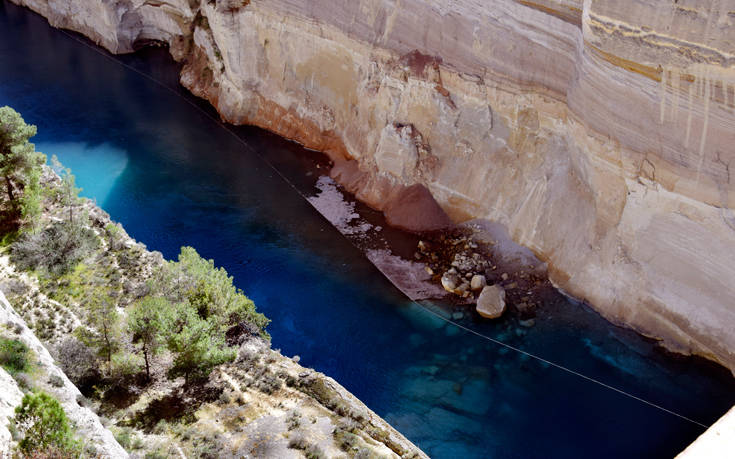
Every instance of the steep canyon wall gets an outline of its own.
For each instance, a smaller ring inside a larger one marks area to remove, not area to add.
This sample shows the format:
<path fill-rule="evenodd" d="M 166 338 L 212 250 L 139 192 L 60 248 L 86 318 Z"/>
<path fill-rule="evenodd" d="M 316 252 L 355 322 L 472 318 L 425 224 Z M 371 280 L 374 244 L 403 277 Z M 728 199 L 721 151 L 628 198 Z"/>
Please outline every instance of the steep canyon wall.
<path fill-rule="evenodd" d="M 390 211 L 417 184 L 423 185 L 454 221 L 480 217 L 504 223 L 516 241 L 528 246 L 550 265 L 553 282 L 574 296 L 585 299 L 609 319 L 629 325 L 680 352 L 700 354 L 735 370 L 735 195 L 730 168 L 735 151 L 735 0 L 640 0 L 632 3 L 607 0 L 431 0 L 220 0 L 216 1 L 156 0 L 13 0 L 46 16 L 52 25 L 78 31 L 114 53 L 129 52 L 152 41 L 168 43 L 173 56 L 185 63 L 180 81 L 192 92 L 210 101 L 228 122 L 255 124 L 329 154 L 336 162 L 333 174 L 369 205 Z"/>

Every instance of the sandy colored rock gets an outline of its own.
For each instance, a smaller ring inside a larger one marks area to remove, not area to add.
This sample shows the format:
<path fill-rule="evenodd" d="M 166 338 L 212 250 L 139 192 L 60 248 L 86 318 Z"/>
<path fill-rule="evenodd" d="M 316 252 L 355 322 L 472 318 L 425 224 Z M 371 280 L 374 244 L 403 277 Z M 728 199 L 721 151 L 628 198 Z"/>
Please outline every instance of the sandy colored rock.
<path fill-rule="evenodd" d="M 12 437 L 9 429 L 10 419 L 15 416 L 15 408 L 20 405 L 23 395 L 16 381 L 2 368 L 0 368 L 0 457 L 12 457 L 11 445 Z"/>
<path fill-rule="evenodd" d="M 711 426 L 680 454 L 676 456 L 676 459 L 723 459 L 735 457 L 735 407 L 733 407 L 715 423 Z"/>
<path fill-rule="evenodd" d="M 475 274 L 477 275 L 472 276 L 470 284 L 471 289 L 474 291 L 482 289 L 488 284 L 484 275 Z"/>
<path fill-rule="evenodd" d="M 502 315 L 506 308 L 505 297 L 505 290 L 498 285 L 493 285 L 491 286 L 485 286 L 482 290 L 477 300 L 476 311 L 483 317 L 493 319 L 498 318 Z"/>
<path fill-rule="evenodd" d="M 460 280 L 459 276 L 455 273 L 451 272 L 447 272 L 442 275 L 441 280 L 442 287 L 448 292 L 454 293 L 457 288 L 459 284 Z"/>

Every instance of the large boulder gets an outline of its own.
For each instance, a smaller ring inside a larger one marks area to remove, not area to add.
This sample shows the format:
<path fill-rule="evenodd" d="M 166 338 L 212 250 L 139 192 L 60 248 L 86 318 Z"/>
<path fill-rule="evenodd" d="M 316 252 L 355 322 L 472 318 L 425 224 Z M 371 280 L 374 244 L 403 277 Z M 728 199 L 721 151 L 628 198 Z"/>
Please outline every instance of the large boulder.
<path fill-rule="evenodd" d="M 500 317 L 506 309 L 505 296 L 505 292 L 503 288 L 498 285 L 493 285 L 491 286 L 485 286 L 482 290 L 477 300 L 476 310 L 482 317 L 494 319 Z"/>

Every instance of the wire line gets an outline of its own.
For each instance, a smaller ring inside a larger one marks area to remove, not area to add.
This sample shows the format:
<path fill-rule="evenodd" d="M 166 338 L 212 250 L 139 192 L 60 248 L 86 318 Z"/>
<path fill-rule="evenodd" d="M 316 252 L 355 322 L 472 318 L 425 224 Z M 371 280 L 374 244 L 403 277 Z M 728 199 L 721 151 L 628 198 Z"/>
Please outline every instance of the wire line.
<path fill-rule="evenodd" d="M 697 421 L 662 406 L 569 368 L 481 333 L 456 322 L 441 315 L 417 301 L 411 301 L 432 315 L 469 333 L 548 365 L 625 396 L 659 410 L 706 429 L 711 426 Z M 262 160 L 298 194 L 313 206 L 306 196 L 274 166 L 254 149 L 227 125 L 221 119 L 217 119 L 193 101 L 185 97 L 182 93 L 140 70 L 119 60 L 112 55 L 96 46 L 91 45 L 88 41 L 61 29 L 57 29 L 63 34 L 108 59 L 168 90 L 182 99 L 226 131 L 250 152 Z M 350 238 L 343 235 L 348 242 L 362 252 L 360 248 Z M 390 278 L 379 268 L 377 269 L 394 285 Z M 397 286 L 402 293 L 408 297 L 404 291 Z"/>

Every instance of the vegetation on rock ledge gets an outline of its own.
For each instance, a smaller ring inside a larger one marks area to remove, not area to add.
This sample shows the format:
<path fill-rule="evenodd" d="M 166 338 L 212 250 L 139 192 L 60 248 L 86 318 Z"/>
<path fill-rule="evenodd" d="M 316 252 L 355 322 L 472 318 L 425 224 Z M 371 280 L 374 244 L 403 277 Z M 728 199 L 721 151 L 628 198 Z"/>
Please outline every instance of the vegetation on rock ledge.
<path fill-rule="evenodd" d="M 85 394 L 69 403 L 68 382 L 53 364 L 36 365 L 37 355 L 14 338 L 0 341 L 0 361 L 26 393 L 15 421 L 17 454 L 34 457 L 97 457 L 94 445 L 80 432 L 78 440 L 70 435 L 71 416 L 80 406 L 94 410 L 122 446 L 139 457 L 180 457 L 205 458 L 273 455 L 277 456 L 418 457 L 420 453 L 336 383 L 271 349 L 266 327 L 270 321 L 257 311 L 252 301 L 233 285 L 233 278 L 189 247 L 183 247 L 176 261 L 168 261 L 133 240 L 98 207 L 79 196 L 73 175 L 54 158 L 51 168 L 36 160 L 7 174 L 11 192 L 0 194 L 0 287 L 34 333 L 26 333 L 24 324 L 8 325 L 19 340 L 42 339 L 65 374 Z M 0 127 L 13 144 L 1 145 L 3 151 L 20 152 L 28 158 L 43 158 L 27 141 L 36 131 L 6 106 L 2 115 L 13 122 Z"/>
<path fill-rule="evenodd" d="M 204 259 L 191 247 L 183 247 L 177 261 L 166 262 L 127 236 L 122 228 L 89 201 L 79 197 L 74 177 L 54 156 L 51 168 L 29 140 L 36 132 L 36 127 L 28 124 L 9 106 L 0 110 L 0 174 L 5 183 L 5 192 L 0 199 L 0 230 L 5 252 L 16 267 L 26 272 L 24 284 L 20 277 L 5 280 L 10 299 L 23 305 L 19 312 L 40 337 L 55 347 L 55 355 L 65 373 L 89 396 L 102 400 L 138 381 L 145 385 L 161 384 L 182 377 L 185 385 L 206 381 L 213 367 L 235 360 L 237 352 L 231 330 L 269 340 L 265 329 L 269 320 L 257 311 L 253 302 L 233 285 L 233 278 L 211 261 Z M 27 425 L 29 416 L 53 424 L 63 438 L 68 427 L 63 411 L 49 394 L 28 393 L 22 403 L 23 419 L 17 418 L 17 426 Z M 0 342 L 0 358 L 4 367 L 13 374 L 25 371 L 27 348 L 18 341 L 3 338 Z M 31 427 L 18 445 L 23 454 L 44 454 L 49 451 L 62 452 L 71 444 L 60 437 L 52 444 L 33 440 Z M 34 284 L 39 289 L 30 296 Z M 45 430 L 44 436 L 56 438 Z"/>

